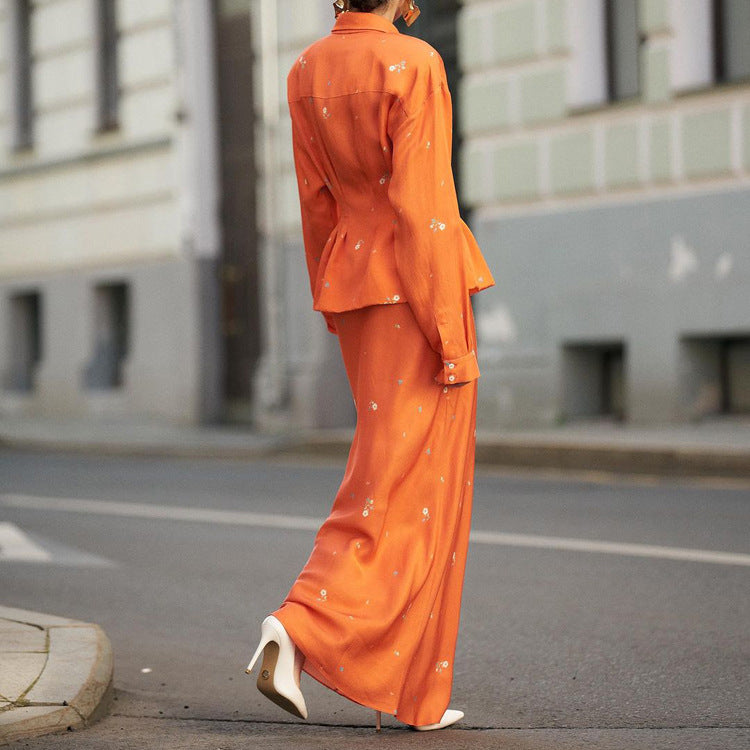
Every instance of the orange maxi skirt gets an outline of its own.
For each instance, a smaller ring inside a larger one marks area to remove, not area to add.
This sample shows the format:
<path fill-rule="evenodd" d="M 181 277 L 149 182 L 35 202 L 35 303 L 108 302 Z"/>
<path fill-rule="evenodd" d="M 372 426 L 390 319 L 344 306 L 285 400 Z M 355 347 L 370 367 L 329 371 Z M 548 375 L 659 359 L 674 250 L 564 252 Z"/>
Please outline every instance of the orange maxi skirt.
<path fill-rule="evenodd" d="M 394 715 L 405 724 L 422 725 L 440 721 L 450 699 L 473 497 L 477 380 L 462 386 L 444 387 L 433 379 L 443 365 L 418 326 L 408 302 L 372 306 L 333 314 L 347 373 L 357 411 L 357 423 L 344 477 L 329 515 L 317 532 L 311 556 L 275 614 L 306 658 L 302 669 L 316 680 L 356 703 Z M 476 337 L 473 316 L 466 322 L 468 341 L 476 351 Z"/>

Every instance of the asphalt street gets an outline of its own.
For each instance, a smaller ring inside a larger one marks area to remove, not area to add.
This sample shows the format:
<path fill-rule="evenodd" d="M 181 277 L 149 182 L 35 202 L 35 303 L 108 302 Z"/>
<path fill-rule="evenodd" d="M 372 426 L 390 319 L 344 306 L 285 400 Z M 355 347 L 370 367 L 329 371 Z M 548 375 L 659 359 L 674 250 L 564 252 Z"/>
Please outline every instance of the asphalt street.
<path fill-rule="evenodd" d="M 228 461 L 101 457 L 12 451 L 0 452 L 0 525 L 26 543 L 9 548 L 0 533 L 0 603 L 98 623 L 108 634 L 115 653 L 115 698 L 109 716 L 87 730 L 18 742 L 13 747 L 130 750 L 138 748 L 328 748 L 389 747 L 627 750 L 748 749 L 750 741 L 750 484 L 570 477 L 566 475 L 478 471 L 475 482 L 472 543 L 467 567 L 452 703 L 467 715 L 454 729 L 416 734 L 386 715 L 383 734 L 374 734 L 374 712 L 346 700 L 303 675 L 309 721 L 299 721 L 263 698 L 244 669 L 258 641 L 260 620 L 280 603 L 310 553 L 316 524 L 326 516 L 344 469 L 341 462 L 303 460 Z"/>

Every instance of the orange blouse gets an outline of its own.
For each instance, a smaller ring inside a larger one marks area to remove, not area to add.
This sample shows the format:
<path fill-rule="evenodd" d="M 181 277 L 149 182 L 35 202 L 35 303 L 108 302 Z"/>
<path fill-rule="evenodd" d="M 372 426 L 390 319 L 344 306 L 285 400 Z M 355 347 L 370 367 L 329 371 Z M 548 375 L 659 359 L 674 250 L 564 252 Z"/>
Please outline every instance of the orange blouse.
<path fill-rule="evenodd" d="M 435 379 L 441 383 L 463 382 L 480 377 L 475 352 L 469 345 L 469 296 L 495 283 L 473 235 L 460 216 L 451 166 L 452 108 L 443 61 L 437 51 L 421 39 L 400 34 L 395 25 L 378 14 L 349 11 L 339 15 L 330 35 L 311 44 L 295 61 L 287 77 L 288 102 L 291 116 L 294 159 L 300 200 L 303 236 L 314 309 L 323 313 L 330 331 L 336 333 L 331 313 L 377 304 L 409 303 L 425 337 L 445 364 Z"/>

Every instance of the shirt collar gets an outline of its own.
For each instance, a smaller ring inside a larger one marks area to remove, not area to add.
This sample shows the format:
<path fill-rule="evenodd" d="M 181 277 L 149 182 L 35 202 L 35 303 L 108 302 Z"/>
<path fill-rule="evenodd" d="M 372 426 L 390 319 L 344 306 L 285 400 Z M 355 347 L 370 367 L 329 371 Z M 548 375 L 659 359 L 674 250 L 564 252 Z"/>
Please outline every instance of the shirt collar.
<path fill-rule="evenodd" d="M 394 24 L 382 16 L 371 12 L 355 11 L 347 11 L 339 14 L 338 18 L 336 18 L 332 33 L 344 33 L 352 31 L 365 30 L 374 30 L 387 33 L 396 34 L 400 33 Z"/>

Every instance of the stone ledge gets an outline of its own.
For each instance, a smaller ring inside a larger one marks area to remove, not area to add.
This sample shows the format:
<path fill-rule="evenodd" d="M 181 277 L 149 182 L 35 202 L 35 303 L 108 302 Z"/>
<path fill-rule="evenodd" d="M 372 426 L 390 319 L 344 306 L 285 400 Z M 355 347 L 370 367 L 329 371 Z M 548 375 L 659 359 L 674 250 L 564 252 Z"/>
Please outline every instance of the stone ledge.
<path fill-rule="evenodd" d="M 111 644 L 103 630 L 97 625 L 20 609 L 0 606 L 0 630 L 13 635 L 12 649 L 0 649 L 0 673 L 8 673 L 6 668 L 13 661 L 12 686 L 14 695 L 4 696 L 0 704 L 0 743 L 47 734 L 86 727 L 106 712 L 111 700 L 114 663 Z M 44 652 L 39 652 L 39 632 L 44 634 L 46 646 Z M 20 657 L 37 657 L 24 662 Z M 40 671 L 38 663 L 41 657 L 43 664 Z"/>

